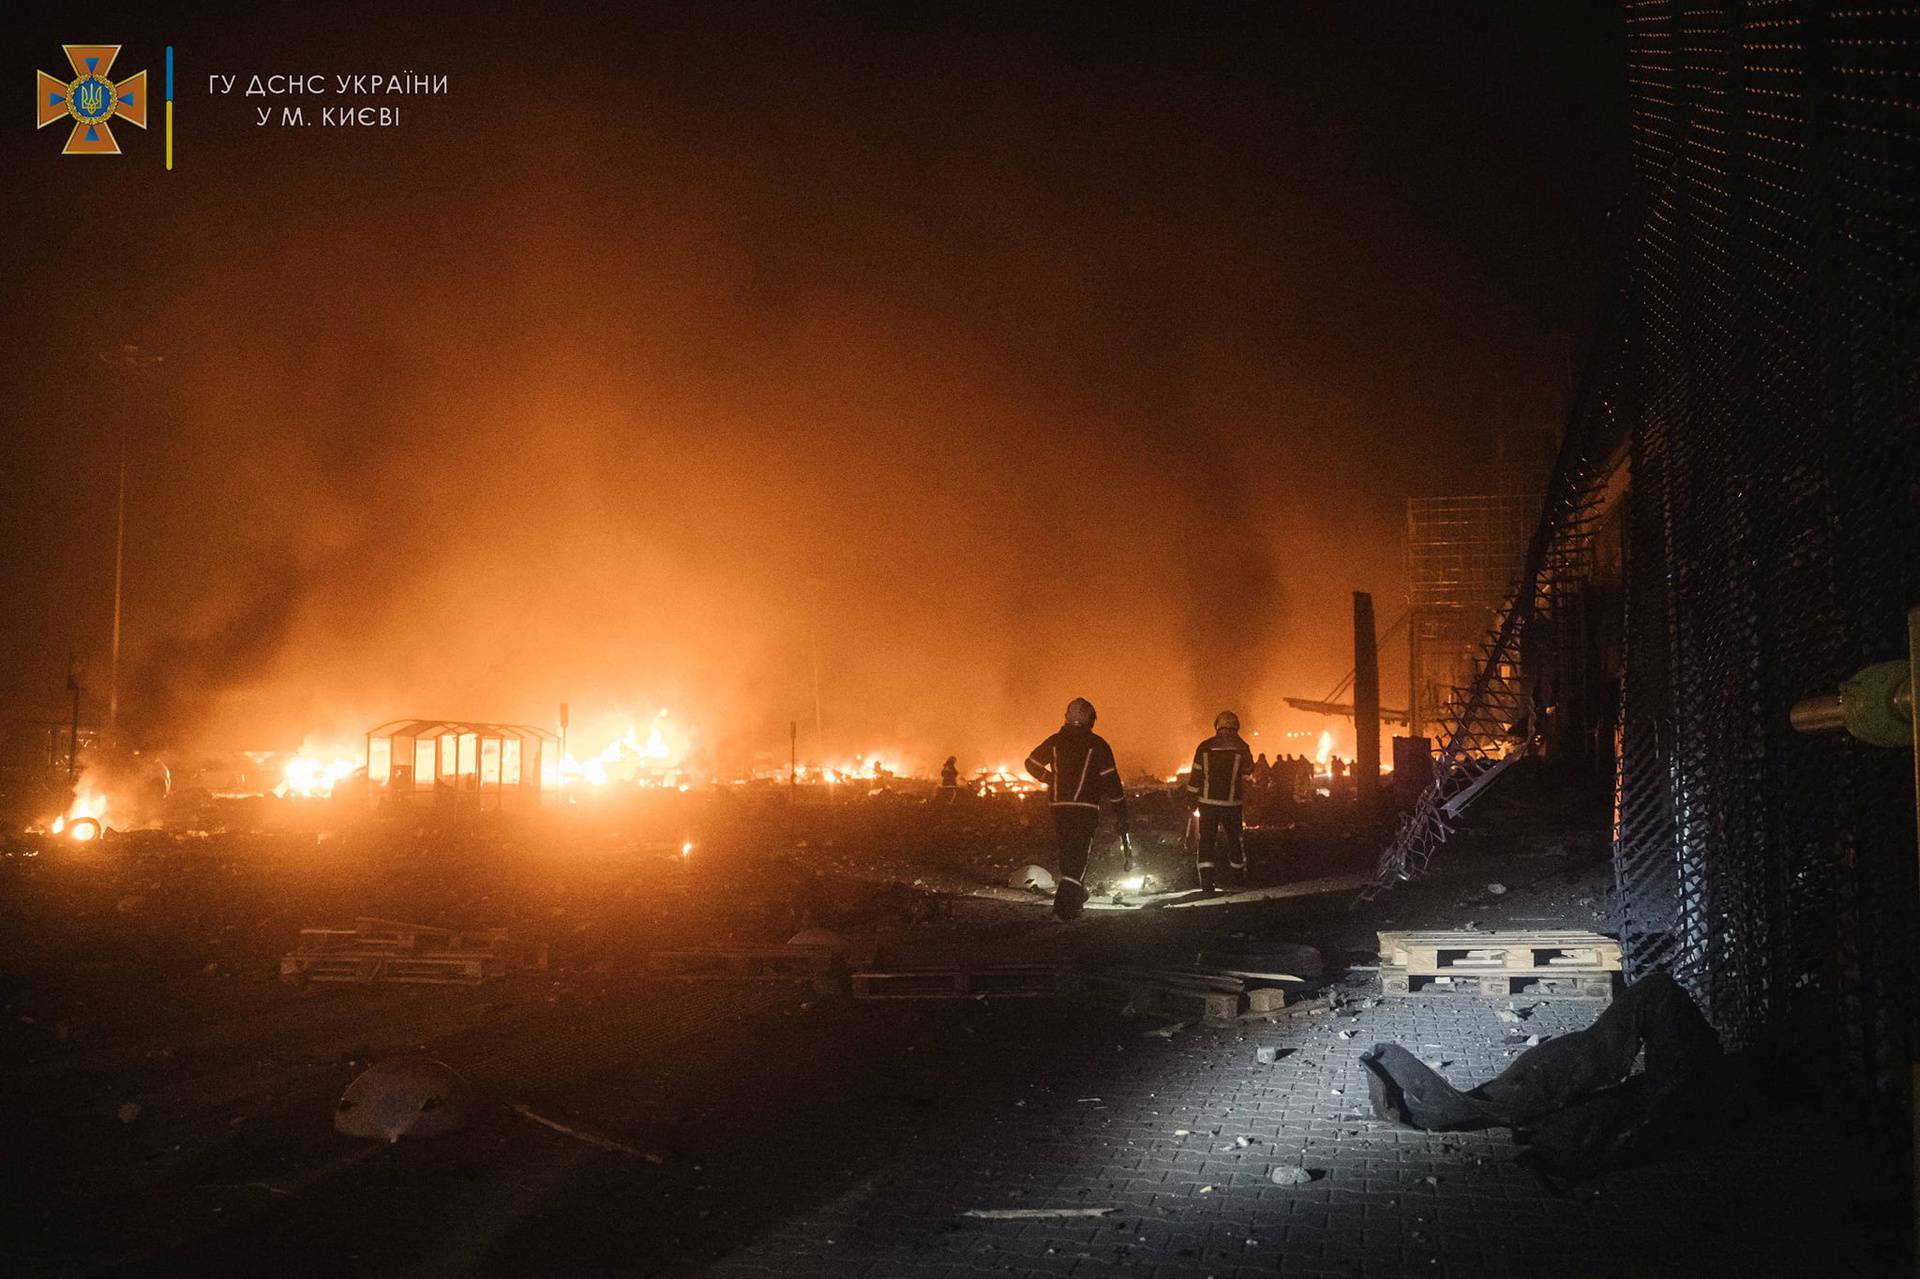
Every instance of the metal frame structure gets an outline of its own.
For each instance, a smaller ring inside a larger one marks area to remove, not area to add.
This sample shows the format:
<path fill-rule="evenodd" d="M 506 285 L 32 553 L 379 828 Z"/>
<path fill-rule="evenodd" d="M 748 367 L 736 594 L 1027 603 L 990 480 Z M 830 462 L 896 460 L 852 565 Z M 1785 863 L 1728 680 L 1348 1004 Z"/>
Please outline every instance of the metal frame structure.
<path fill-rule="evenodd" d="M 478 802 L 492 802 L 499 805 L 538 804 L 541 794 L 544 753 L 560 742 L 557 733 L 534 726 L 473 721 L 396 719 L 368 730 L 366 753 L 369 788 L 392 797 L 406 799 L 421 795 L 470 795 Z"/>
<path fill-rule="evenodd" d="M 1458 690 L 1471 678 L 1475 648 L 1523 569 L 1528 541 L 1542 505 L 1540 493 L 1410 498 L 1407 504 L 1407 553 L 1409 669 L 1408 714 L 1410 735 L 1423 736 Z"/>

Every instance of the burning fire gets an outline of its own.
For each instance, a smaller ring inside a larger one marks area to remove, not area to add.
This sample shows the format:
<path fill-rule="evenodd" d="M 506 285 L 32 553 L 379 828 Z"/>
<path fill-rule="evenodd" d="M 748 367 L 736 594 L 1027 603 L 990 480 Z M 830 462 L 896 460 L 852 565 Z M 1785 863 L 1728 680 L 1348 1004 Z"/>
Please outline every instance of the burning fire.
<path fill-rule="evenodd" d="M 352 775 L 361 764 L 358 758 L 334 758 L 329 760 L 313 757 L 302 752 L 289 761 L 283 771 L 283 779 L 273 792 L 279 797 L 296 796 L 319 798 L 331 795 L 336 784 Z"/>
<path fill-rule="evenodd" d="M 1330 768 L 1334 744 L 1334 739 L 1331 731 L 1321 731 L 1314 759 L 1314 762 L 1318 769 L 1325 770 Z"/>
<path fill-rule="evenodd" d="M 66 812 L 55 818 L 47 829 L 53 835 L 64 835 L 77 842 L 86 842 L 99 838 L 104 831 L 108 802 L 105 794 L 93 788 L 83 776 L 73 800 Z"/>
<path fill-rule="evenodd" d="M 683 776 L 690 747 L 690 734 L 676 726 L 668 709 L 661 708 L 647 725 L 644 734 L 630 719 L 616 731 L 606 746 L 582 760 L 571 753 L 542 762 L 542 785 L 550 789 L 579 783 L 599 787 L 618 781 L 644 786 L 689 789 Z"/>

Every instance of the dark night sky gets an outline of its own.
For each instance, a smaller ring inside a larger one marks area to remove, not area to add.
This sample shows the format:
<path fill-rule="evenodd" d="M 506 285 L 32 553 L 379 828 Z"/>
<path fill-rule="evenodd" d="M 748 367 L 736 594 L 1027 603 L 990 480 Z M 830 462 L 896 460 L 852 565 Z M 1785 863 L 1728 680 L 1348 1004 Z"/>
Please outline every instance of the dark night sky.
<path fill-rule="evenodd" d="M 132 428 L 125 699 L 144 737 L 247 746 L 352 739 L 369 721 L 401 712 L 536 719 L 673 705 L 723 759 L 783 746 L 787 719 L 811 720 L 810 647 L 817 617 L 829 751 L 1016 757 L 1077 692 L 1093 697 L 1126 766 L 1168 767 L 1226 701 L 1277 732 L 1282 694 L 1319 695 L 1347 668 L 1347 591 L 1375 590 L 1384 624 L 1398 614 L 1404 497 L 1485 488 L 1474 468 L 1500 423 L 1546 419 L 1601 295 L 1624 134 L 1614 6 L 1522 3 L 757 7 L 330 5 L 288 18 L 247 6 L 197 6 L 192 17 L 15 5 L 6 43 L 22 123 L 4 134 L 5 192 L 5 705 L 58 706 L 68 650 L 87 648 L 104 683 L 116 425 Z M 120 75 L 178 57 L 177 170 L 162 171 L 159 127 L 120 130 L 125 157 L 61 157 L 62 130 L 23 123 L 34 70 L 63 71 L 62 42 L 122 42 Z M 446 73 L 449 95 L 403 99 L 396 129 L 257 128 L 252 98 L 208 96 L 207 72 Z M 109 371 L 96 353 L 125 341 L 166 357 L 150 374 Z"/>

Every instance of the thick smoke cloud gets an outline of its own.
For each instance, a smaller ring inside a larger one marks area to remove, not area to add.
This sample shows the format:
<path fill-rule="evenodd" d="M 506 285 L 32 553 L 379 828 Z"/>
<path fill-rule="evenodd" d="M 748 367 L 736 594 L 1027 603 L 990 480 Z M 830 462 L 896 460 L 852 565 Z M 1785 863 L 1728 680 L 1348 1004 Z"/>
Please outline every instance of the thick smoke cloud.
<path fill-rule="evenodd" d="M 123 297 L 126 336 L 168 356 L 144 385 L 100 383 L 96 409 L 136 406 L 128 622 L 129 715 L 145 739 L 255 747 L 356 739 L 369 724 L 400 713 L 550 721 L 564 699 L 581 725 L 670 708 L 720 769 L 783 756 L 790 721 L 813 759 L 883 750 L 924 763 L 958 750 L 969 765 L 1016 759 L 1077 694 L 1094 698 L 1128 768 L 1169 769 L 1224 704 L 1277 733 L 1283 693 L 1319 695 L 1347 668 L 1347 591 L 1375 589 L 1384 625 L 1396 614 L 1404 496 L 1470 485 L 1490 403 L 1559 369 L 1569 330 L 1583 321 L 1598 264 L 1568 253 L 1594 218 L 1574 148 L 1550 181 L 1515 187 L 1533 141 L 1475 102 L 1470 70 L 1412 58 L 1436 30 L 1366 35 L 1323 5 L 1236 15 L 1212 30 L 1113 30 L 1103 8 L 986 32 L 952 18 L 856 32 L 789 19 L 591 15 L 573 24 L 622 56 L 606 73 L 622 107 L 551 91 L 568 41 L 541 27 L 452 48 L 459 109 L 417 103 L 406 134 L 288 139 L 245 129 L 242 104 L 210 103 L 195 171 L 166 188 L 134 188 L 145 235 L 68 261 L 70 280 Z M 58 621 L 17 647 L 19 679 L 43 682 L 62 646 L 98 630 L 99 512 L 109 444 L 64 436 L 59 373 L 84 368 L 92 335 L 56 313 L 41 383 L 14 382 L 41 439 L 22 446 L 30 469 L 62 451 L 83 477 L 60 498 L 70 528 L 25 531 L 7 575 Z M 360 29 L 206 36 L 204 58 L 348 60 L 380 39 L 372 13 Z M 29 214 L 57 257 L 65 231 L 51 206 Z M 1395 95 L 1367 87 L 1376 66 L 1394 70 Z M 1481 58 L 1533 56 L 1495 42 Z"/>

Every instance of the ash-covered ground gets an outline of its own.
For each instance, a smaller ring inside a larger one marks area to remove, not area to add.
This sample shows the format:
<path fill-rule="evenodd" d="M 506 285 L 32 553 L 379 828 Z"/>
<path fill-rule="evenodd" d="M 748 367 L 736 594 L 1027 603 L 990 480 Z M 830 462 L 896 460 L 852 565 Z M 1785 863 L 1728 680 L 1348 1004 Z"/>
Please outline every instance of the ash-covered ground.
<path fill-rule="evenodd" d="M 1880 1265 L 1893 1252 L 1900 1212 L 1874 1154 L 1796 1098 L 1664 1160 L 1557 1191 L 1520 1166 L 1505 1131 L 1421 1135 L 1373 1119 L 1357 1055 L 1376 1041 L 1404 1041 L 1462 1086 L 1496 1074 L 1521 1048 L 1502 1006 L 1473 996 L 1379 999 L 1374 930 L 1389 927 L 1611 927 L 1605 832 L 1553 796 L 1509 797 L 1445 850 L 1437 873 L 1354 910 L 1351 890 L 1163 909 L 1106 909 L 1064 926 L 1008 875 L 1049 855 L 1045 806 L 1009 797 L 948 807 L 897 794 L 834 804 L 698 794 L 653 796 L 619 808 L 443 820 L 355 814 L 323 804 L 252 810 L 238 828 L 130 832 L 92 844 L 16 838 L 0 854 L 8 1169 L 2 1254 L 10 1273 L 793 1274 L 1684 1274 Z M 1220 1027 L 1057 999 L 859 1002 L 794 981 L 696 982 L 648 976 L 648 953 L 685 946 L 779 945 L 803 927 L 828 927 L 872 950 L 878 967 L 947 962 L 1191 963 L 1211 951 L 1305 943 L 1326 956 L 1326 1012 Z M 480 986 L 293 986 L 277 975 L 302 926 L 345 925 L 360 915 L 460 928 L 499 927 L 549 947 L 549 967 Z M 370 1062 L 420 1052 L 454 1066 L 478 1091 L 467 1128 L 439 1138 L 370 1144 L 332 1131 L 336 1099 Z M 1255 885 L 1345 881 L 1369 869 L 1387 829 L 1324 803 L 1251 836 Z M 1177 806 L 1153 795 L 1135 800 L 1138 870 L 1183 884 Z M 1527 1034 L 1562 1035 L 1591 1021 L 1596 1005 L 1549 999 L 1521 1003 Z M 1017 1207 L 1107 1209 L 1098 1217 L 992 1222 L 967 1212 Z M 1103 830 L 1092 876 L 1119 878 L 1118 850 Z M 1275 1185 L 1274 1167 L 1311 1169 L 1307 1185 Z"/>

